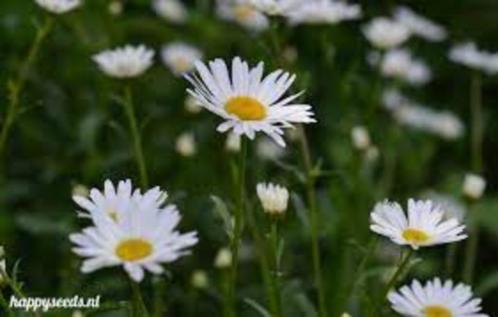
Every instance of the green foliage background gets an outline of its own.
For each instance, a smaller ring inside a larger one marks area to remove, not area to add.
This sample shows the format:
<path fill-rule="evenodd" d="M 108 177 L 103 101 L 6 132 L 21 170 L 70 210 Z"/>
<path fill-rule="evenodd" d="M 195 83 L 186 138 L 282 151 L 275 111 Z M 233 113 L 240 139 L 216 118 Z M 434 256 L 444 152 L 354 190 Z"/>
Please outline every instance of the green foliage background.
<path fill-rule="evenodd" d="M 116 100 L 123 86 L 99 73 L 90 56 L 98 51 L 128 43 L 143 43 L 158 50 L 163 44 L 177 40 L 194 43 L 204 51 L 207 58 L 241 56 L 254 63 L 264 59 L 267 69 L 278 67 L 270 56 L 270 34 L 252 35 L 237 26 L 221 21 L 214 16 L 212 3 L 206 0 L 188 1 L 191 15 L 187 25 L 174 26 L 158 18 L 151 9 L 149 1 L 126 1 L 122 15 L 114 16 L 108 13 L 108 1 L 87 0 L 82 9 L 58 19 L 29 75 L 21 103 L 23 111 L 12 132 L 1 167 L 0 243 L 6 247 L 9 266 L 19 258 L 19 275 L 28 294 L 42 297 L 102 294 L 106 301 L 117 303 L 128 298 L 128 286 L 122 270 L 110 269 L 86 276 L 79 273 L 80 259 L 71 253 L 67 235 L 80 229 L 71 197 L 72 187 L 78 184 L 101 188 L 106 178 L 117 180 L 131 178 L 138 184 L 125 119 Z M 422 1 L 362 1 L 366 18 L 388 14 L 393 6 L 403 3 L 446 26 L 452 37 L 444 44 L 430 44 L 414 38 L 409 45 L 416 54 L 429 62 L 435 74 L 433 82 L 423 88 L 405 88 L 406 92 L 432 107 L 454 111 L 466 122 L 466 137 L 454 142 L 446 142 L 429 135 L 398 126 L 378 105 L 377 95 L 371 92 L 379 78 L 364 60 L 369 47 L 358 28 L 366 19 L 333 27 L 301 27 L 281 31 L 281 40 L 297 48 L 299 59 L 288 68 L 300 75 L 296 87 L 306 89 L 305 100 L 314 106 L 319 123 L 307 128 L 314 158 L 322 161 L 327 175 L 318 182 L 321 219 L 321 248 L 329 305 L 333 317 L 348 309 L 355 316 L 362 316 L 358 306 L 369 293 L 375 292 L 381 273 L 393 263 L 384 253 L 369 264 L 362 287 L 355 290 L 356 298 L 346 300 L 365 247 L 372 236 L 368 229 L 368 215 L 375 201 L 386 197 L 403 201 L 431 188 L 458 196 L 463 175 L 469 170 L 469 71 L 448 61 L 446 52 L 452 43 L 470 38 L 491 51 L 498 51 L 498 2 L 494 0 Z M 234 156 L 224 151 L 224 137 L 215 131 L 216 117 L 206 112 L 194 116 L 184 111 L 186 81 L 173 76 L 156 57 L 156 65 L 132 85 L 142 130 L 151 183 L 166 188 L 183 213 L 182 228 L 199 230 L 200 240 L 192 255 L 168 267 L 171 273 L 165 279 L 148 278 L 145 287 L 149 305 L 161 300 L 168 308 L 169 316 L 220 315 L 220 285 L 223 275 L 211 265 L 217 250 L 228 243 L 209 197 L 215 194 L 231 204 Z M 308 244 L 309 235 L 303 207 L 304 189 L 300 177 L 300 156 L 297 145 L 291 143 L 283 162 L 262 161 L 251 149 L 249 183 L 270 180 L 286 184 L 293 192 L 293 205 L 283 228 L 286 242 L 283 263 L 285 277 L 284 298 L 286 316 L 310 316 L 315 298 Z M 484 300 L 484 310 L 490 314 L 497 313 L 498 283 L 498 150 L 498 76 L 484 78 L 483 89 L 486 124 L 484 155 L 488 191 L 477 210 L 482 228 L 475 287 Z M 5 0 L 0 2 L 0 110 L 3 118 L 7 98 L 6 83 L 16 72 L 45 14 L 31 0 Z M 349 135 L 352 125 L 366 124 L 382 154 L 378 165 L 365 169 L 358 154 L 352 148 Z M 239 287 L 239 296 L 266 303 L 257 262 L 252 258 L 242 263 Z M 444 266 L 445 247 L 423 250 L 418 256 L 423 259 L 409 274 L 423 279 L 447 275 Z M 198 155 L 187 160 L 175 152 L 175 138 L 185 130 L 193 130 L 198 140 Z M 211 286 L 205 291 L 194 290 L 190 284 L 190 274 L 197 269 L 207 270 Z M 93 316 L 121 316 L 123 311 L 111 309 L 95 312 Z M 257 203 L 252 194 L 251 209 L 264 229 Z M 241 305 L 241 316 L 258 316 L 250 306 Z M 464 255 L 460 247 L 456 264 L 460 269 Z M 152 292 L 155 283 L 164 285 L 162 292 Z M 53 316 L 65 316 L 70 312 L 54 312 Z M 452 277 L 460 281 L 459 273 Z"/>

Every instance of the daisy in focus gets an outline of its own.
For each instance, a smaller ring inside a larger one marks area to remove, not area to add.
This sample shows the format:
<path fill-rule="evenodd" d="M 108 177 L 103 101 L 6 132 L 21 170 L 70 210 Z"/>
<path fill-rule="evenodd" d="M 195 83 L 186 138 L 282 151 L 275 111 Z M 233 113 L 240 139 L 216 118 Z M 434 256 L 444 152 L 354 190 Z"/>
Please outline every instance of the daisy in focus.
<path fill-rule="evenodd" d="M 256 132 L 263 132 L 269 136 L 279 145 L 286 146 L 283 136 L 285 128 L 291 128 L 293 123 L 311 123 L 316 122 L 310 105 L 304 104 L 292 104 L 302 93 L 298 93 L 287 97 L 283 97 L 294 81 L 296 76 L 279 69 L 263 77 L 263 62 L 259 63 L 256 67 L 250 68 L 248 63 L 237 57 L 232 60 L 231 71 L 223 60 L 217 59 L 206 64 L 199 62 L 195 63 L 197 72 L 184 76 L 193 85 L 194 89 L 187 89 L 188 93 L 197 99 L 203 107 L 226 120 L 218 126 L 217 130 L 222 133 L 232 130 L 239 135 L 245 135 L 251 140 L 255 138 Z"/>
<path fill-rule="evenodd" d="M 409 245 L 415 250 L 420 247 L 424 247 L 454 242 L 465 239 L 467 235 L 463 234 L 465 227 L 456 219 L 445 219 L 445 212 L 428 200 L 427 201 L 408 199 L 408 218 L 399 203 L 387 201 L 377 203 L 370 216 L 371 222 L 370 229 L 376 233 L 388 237 L 395 243 L 401 245 Z"/>
<path fill-rule="evenodd" d="M 379 49 L 390 49 L 398 46 L 402 44 L 409 39 L 411 32 L 402 24 L 395 20 L 390 19 L 385 17 L 379 17 L 374 19 L 365 26 L 364 26 L 362 30 L 364 35 L 369 42 L 374 46 Z"/>
<path fill-rule="evenodd" d="M 175 42 L 164 46 L 161 52 L 161 56 L 164 63 L 176 76 L 181 75 L 192 70 L 193 70 L 195 62 L 202 59 L 203 55 L 201 51 L 197 48 L 191 45 L 185 43 L 179 42 Z"/>
<path fill-rule="evenodd" d="M 350 20 L 359 19 L 362 13 L 360 5 L 351 5 L 344 2 L 332 0 L 316 0 L 314 1 L 308 1 L 299 6 L 294 10 L 289 11 L 287 15 L 288 20 L 291 25 L 306 24 L 335 24 L 343 21 Z"/>
<path fill-rule="evenodd" d="M 409 8 L 404 6 L 399 6 L 395 11 L 394 16 L 397 21 L 409 29 L 413 34 L 425 39 L 429 41 L 436 42 L 442 41 L 447 38 L 447 33 L 445 29 L 439 25 L 422 16 L 419 15 Z"/>
<path fill-rule="evenodd" d="M 162 274 L 164 270 L 160 264 L 174 262 L 179 258 L 189 253 L 188 249 L 197 243 L 197 232 L 191 232 L 183 234 L 176 230 L 181 217 L 175 205 L 164 205 L 167 195 L 157 187 L 142 194 L 136 189 L 130 199 L 130 183 L 125 182 L 122 186 L 123 193 L 119 195 L 120 186 L 117 193 L 110 191 L 109 198 L 114 197 L 119 206 L 123 208 L 119 212 L 118 222 L 104 209 L 97 207 L 105 204 L 102 198 L 94 193 L 93 204 L 89 204 L 89 199 L 85 203 L 87 211 L 94 225 L 86 228 L 80 233 L 71 234 L 70 239 L 74 245 L 73 252 L 85 259 L 81 268 L 82 273 L 89 273 L 105 267 L 122 266 L 134 282 L 142 282 L 146 270 L 154 274 Z M 124 202 L 119 204 L 120 199 Z"/>
<path fill-rule="evenodd" d="M 223 19 L 227 21 L 231 21 L 237 23 L 243 27 L 251 31 L 259 32 L 265 30 L 269 27 L 269 21 L 267 17 L 253 6 L 251 4 L 249 0 L 217 0 L 217 14 Z"/>
<path fill-rule="evenodd" d="M 136 46 L 126 45 L 126 46 L 112 50 L 107 50 L 93 56 L 93 59 L 97 64 L 102 72 L 111 77 L 120 78 L 130 78 L 137 77 L 143 74 L 153 63 L 154 51 L 142 45 Z"/>
<path fill-rule="evenodd" d="M 424 286 L 417 280 L 412 281 L 411 286 L 406 285 L 400 288 L 398 292 L 391 292 L 388 297 L 392 307 L 395 311 L 404 316 L 421 317 L 488 317 L 488 314 L 481 314 L 481 299 L 473 297 L 471 287 L 464 284 L 459 284 L 455 285 L 452 280 L 447 280 L 443 282 L 437 277 L 433 281 L 427 281 Z"/>
<path fill-rule="evenodd" d="M 54 14 L 62 14 L 66 13 L 75 9 L 81 5 L 81 1 L 79 0 L 35 0 L 35 1 L 39 6 L 48 11 Z"/>

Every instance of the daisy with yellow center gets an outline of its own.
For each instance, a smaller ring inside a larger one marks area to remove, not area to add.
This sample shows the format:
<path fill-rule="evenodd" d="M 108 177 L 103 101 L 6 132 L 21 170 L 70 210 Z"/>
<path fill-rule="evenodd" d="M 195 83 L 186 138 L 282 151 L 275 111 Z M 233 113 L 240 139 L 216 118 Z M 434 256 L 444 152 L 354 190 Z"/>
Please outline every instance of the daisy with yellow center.
<path fill-rule="evenodd" d="M 480 305 L 481 299 L 477 298 L 473 298 L 473 294 L 469 286 L 462 284 L 454 285 L 451 280 L 447 280 L 443 283 L 438 277 L 433 280 L 427 282 L 424 287 L 419 281 L 414 280 L 410 286 L 402 286 L 398 292 L 391 292 L 388 297 L 393 309 L 400 314 L 404 316 L 421 317 L 488 317 L 488 315 L 480 313 L 481 309 Z"/>
<path fill-rule="evenodd" d="M 243 27 L 248 30 L 257 32 L 262 31 L 268 28 L 270 24 L 268 18 L 262 13 L 256 9 L 250 4 L 249 0 L 217 0 L 217 13 L 219 17 L 227 21 L 235 22 Z"/>
<path fill-rule="evenodd" d="M 104 267 L 123 266 L 125 270 L 134 281 L 139 282 L 143 280 L 145 270 L 155 274 L 160 274 L 164 271 L 161 264 L 173 262 L 183 255 L 188 254 L 188 248 L 196 244 L 198 240 L 195 231 L 183 234 L 175 230 L 181 218 L 176 206 L 172 205 L 163 206 L 167 195 L 158 188 L 152 189 L 142 194 L 137 189 L 131 195 L 131 182 L 127 181 L 119 183 L 117 192 L 115 192 L 111 182 L 106 182 L 106 197 L 96 190 L 92 190 L 90 199 L 81 196 L 74 199 L 89 212 L 84 215 L 92 220 L 93 226 L 87 227 L 80 233 L 71 234 L 70 239 L 75 245 L 73 251 L 78 255 L 85 258 L 81 269 L 83 273 L 89 273 Z M 115 216 L 109 214 L 106 208 L 99 208 L 109 202 L 115 202 Z"/>
<path fill-rule="evenodd" d="M 238 135 L 244 135 L 253 140 L 257 132 L 264 132 L 280 145 L 285 146 L 283 136 L 285 128 L 291 128 L 293 123 L 311 123 L 316 122 L 310 105 L 304 104 L 290 104 L 302 94 L 300 93 L 287 97 L 283 96 L 295 80 L 295 76 L 278 69 L 263 78 L 263 62 L 259 63 L 256 67 L 250 68 L 246 62 L 237 57 L 232 60 L 231 72 L 223 60 L 217 59 L 206 64 L 200 62 L 196 62 L 197 73 L 185 75 L 186 79 L 195 87 L 187 90 L 197 101 L 208 110 L 226 120 L 218 126 L 218 132 L 226 132 L 231 130 Z"/>
<path fill-rule="evenodd" d="M 467 235 L 463 234 L 465 227 L 455 218 L 447 219 L 447 213 L 431 201 L 416 201 L 411 198 L 408 202 L 408 218 L 400 205 L 394 202 L 385 201 L 377 204 L 370 216 L 371 220 L 371 230 L 381 235 L 388 237 L 394 242 L 400 245 L 408 245 L 415 249 L 422 247 L 454 242 L 465 239 Z"/>

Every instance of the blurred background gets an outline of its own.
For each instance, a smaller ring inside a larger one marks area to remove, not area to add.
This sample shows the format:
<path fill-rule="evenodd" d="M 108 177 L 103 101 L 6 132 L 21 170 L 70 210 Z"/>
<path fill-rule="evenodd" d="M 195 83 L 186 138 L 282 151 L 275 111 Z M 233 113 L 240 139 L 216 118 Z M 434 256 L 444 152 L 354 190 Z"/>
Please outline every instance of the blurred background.
<path fill-rule="evenodd" d="M 108 305 L 88 316 L 120 316 L 124 313 L 118 304 L 129 297 L 127 279 L 121 269 L 108 269 L 89 275 L 79 274 L 80 259 L 72 254 L 68 234 L 79 230 L 85 224 L 77 219 L 71 194 L 82 186 L 102 188 L 105 179 L 118 180 L 129 178 L 138 184 L 125 118 L 116 99 L 122 92 L 122 84 L 102 75 L 90 57 L 102 50 L 126 44 L 144 44 L 156 50 L 155 65 L 146 74 L 133 82 L 135 104 L 141 127 L 151 183 L 166 189 L 183 214 L 182 229 L 199 231 L 200 241 L 192 255 L 168 266 L 168 276 L 148 278 L 144 284 L 147 304 L 168 306 L 168 316 L 197 316 L 201 313 L 219 317 L 223 272 L 213 266 L 217 251 L 228 243 L 211 196 L 220 197 L 230 205 L 235 154 L 225 149 L 226 136 L 214 131 L 219 119 L 205 111 L 193 113 L 185 109 L 187 81 L 172 74 L 161 61 L 160 48 L 176 40 L 198 46 L 207 60 L 217 57 L 228 59 L 238 55 L 254 64 L 265 60 L 267 70 L 279 67 L 271 55 L 271 32 L 251 33 L 236 24 L 217 18 L 213 0 L 183 1 L 188 9 L 188 19 L 182 23 L 171 23 L 154 12 L 150 1 L 87 0 L 84 5 L 73 13 L 58 17 L 29 74 L 21 100 L 22 112 L 11 133 L 1 167 L 0 210 L 0 244 L 4 246 L 9 267 L 19 260 L 18 276 L 29 296 L 101 295 Z M 448 60 L 448 51 L 452 44 L 473 39 L 481 47 L 493 52 L 498 51 L 498 0 L 410 1 L 360 1 L 364 12 L 362 19 L 333 26 L 302 26 L 278 29 L 286 68 L 298 74 L 296 90 L 306 89 L 304 100 L 314 106 L 318 123 L 306 127 L 313 156 L 327 173 L 317 182 L 321 217 L 321 250 L 331 317 L 348 310 L 354 316 L 362 316 L 363 294 L 373 291 L 394 261 L 398 250 L 385 240 L 367 269 L 360 288 L 352 290 L 352 281 L 364 248 L 374 235 L 368 230 L 368 215 L 376 201 L 388 198 L 404 203 L 406 199 L 439 193 L 452 197 L 464 206 L 460 192 L 464 175 L 470 170 L 469 139 L 469 91 L 471 71 Z M 373 17 L 390 14 L 401 3 L 444 26 L 450 32 L 447 41 L 435 44 L 412 38 L 406 46 L 429 64 L 433 72 L 433 80 L 424 87 L 399 86 L 403 92 L 426 106 L 455 113 L 465 124 L 465 135 L 455 140 L 446 140 L 422 131 L 399 125 L 381 105 L 381 91 L 373 86 L 387 87 L 389 80 L 379 77 L 366 58 L 371 49 L 359 28 Z M 250 145 L 249 189 L 260 181 L 269 180 L 287 185 L 292 191 L 292 206 L 282 228 L 286 243 L 283 258 L 285 316 L 313 316 L 315 297 L 309 253 L 309 237 L 298 145 L 290 141 L 286 150 L 277 149 L 262 136 Z M 484 311 L 491 315 L 498 313 L 498 127 L 498 76 L 483 76 L 483 101 L 486 130 L 484 141 L 484 175 L 488 183 L 485 195 L 472 210 L 481 226 L 476 276 L 472 285 L 483 300 Z M 7 99 L 6 82 L 17 70 L 46 14 L 32 1 L 0 0 L 0 115 L 4 116 Z M 460 270 L 465 257 L 463 242 L 456 249 L 456 268 L 450 273 L 446 264 L 447 247 L 430 248 L 419 253 L 422 261 L 414 266 L 409 276 L 427 279 L 437 275 L 461 280 Z M 248 231 L 243 246 L 239 296 L 265 304 L 265 298 L 253 241 Z M 366 158 L 354 148 L 350 136 L 352 128 L 358 125 L 366 126 L 378 151 L 374 158 Z M 194 133 L 196 154 L 186 157 L 177 151 L 177 138 L 184 132 Z M 209 284 L 201 288 L 192 283 L 192 274 L 199 269 L 207 273 Z M 252 191 L 251 211 L 260 222 L 262 216 Z M 253 308 L 241 305 L 241 316 L 259 316 Z M 72 312 L 52 312 L 46 316 L 70 316 Z"/>

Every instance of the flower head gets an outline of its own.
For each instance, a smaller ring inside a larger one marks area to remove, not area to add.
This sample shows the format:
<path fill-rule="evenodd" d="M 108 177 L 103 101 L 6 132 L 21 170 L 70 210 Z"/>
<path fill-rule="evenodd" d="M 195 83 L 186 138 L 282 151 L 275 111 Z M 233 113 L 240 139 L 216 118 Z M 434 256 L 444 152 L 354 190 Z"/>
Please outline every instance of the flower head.
<path fill-rule="evenodd" d="M 310 0 L 250 0 L 250 2 L 255 8 L 264 13 L 268 15 L 274 16 L 275 15 L 286 16 L 288 13 L 297 8 L 301 5 L 305 3 Z"/>
<path fill-rule="evenodd" d="M 139 282 L 144 278 L 144 269 L 155 274 L 160 274 L 164 271 L 160 264 L 173 262 L 182 256 L 188 254 L 188 248 L 196 244 L 198 240 L 195 232 L 182 234 L 176 230 L 181 217 L 175 205 L 164 205 L 166 194 L 156 187 L 142 194 L 138 189 L 132 193 L 131 182 L 125 181 L 119 184 L 116 192 L 111 182 L 106 182 L 105 195 L 94 189 L 90 192 L 90 199 L 75 196 L 75 201 L 88 212 L 84 215 L 92 220 L 92 226 L 86 228 L 80 233 L 71 234 L 70 239 L 74 244 L 73 252 L 85 259 L 81 269 L 83 273 L 89 273 L 105 267 L 123 266 L 125 270 L 134 281 Z"/>
<path fill-rule="evenodd" d="M 181 155 L 185 157 L 191 157 L 195 155 L 197 151 L 197 147 L 195 137 L 193 133 L 189 132 L 184 132 L 177 138 L 176 143 L 176 151 Z"/>
<path fill-rule="evenodd" d="M 253 6 L 251 4 L 249 0 L 217 0 L 217 12 L 219 16 L 223 19 L 228 21 L 232 21 L 237 23 L 243 27 L 249 30 L 257 32 L 265 30 L 269 27 L 269 21 L 267 17 Z"/>
<path fill-rule="evenodd" d="M 152 7 L 155 13 L 164 19 L 169 22 L 179 24 L 183 23 L 187 20 L 188 16 L 187 10 L 185 6 L 181 1 L 177 0 L 152 0 Z"/>
<path fill-rule="evenodd" d="M 417 280 L 412 281 L 411 286 L 406 285 L 400 288 L 399 291 L 394 291 L 389 294 L 388 298 L 393 309 L 400 314 L 405 316 L 430 317 L 488 317 L 488 315 L 480 313 L 481 309 L 480 305 L 481 299 L 477 298 L 473 298 L 471 287 L 464 284 L 459 284 L 455 285 L 452 280 L 447 280 L 443 282 L 437 277 L 431 281 L 427 281 L 424 286 Z"/>
<path fill-rule="evenodd" d="M 203 55 L 201 51 L 195 47 L 181 42 L 175 42 L 164 46 L 162 49 L 161 54 L 162 59 L 166 66 L 176 75 L 181 75 L 190 71 L 194 69 L 195 62 L 202 59 Z"/>
<path fill-rule="evenodd" d="M 485 190 L 486 186 L 486 180 L 480 175 L 471 173 L 467 173 L 465 177 L 462 190 L 465 196 L 471 199 L 477 199 L 481 198 Z"/>
<path fill-rule="evenodd" d="M 263 62 L 251 69 L 246 62 L 237 57 L 232 62 L 231 73 L 224 61 L 219 59 L 210 62 L 206 65 L 200 61 L 196 63 L 197 74 L 189 74 L 184 77 L 194 86 L 194 90 L 190 89 L 186 90 L 194 97 L 208 110 L 216 114 L 225 120 L 218 128 L 219 133 L 231 130 L 240 135 L 245 135 L 251 139 L 254 139 L 256 132 L 264 132 L 276 141 L 279 145 L 284 146 L 283 129 L 292 127 L 292 123 L 310 123 L 315 122 L 310 104 L 290 104 L 302 94 L 300 92 L 284 99 L 283 96 L 295 80 L 295 76 L 281 70 L 277 70 L 263 78 Z"/>
<path fill-rule="evenodd" d="M 259 183 L 257 186 L 257 194 L 265 212 L 271 215 L 276 216 L 280 216 L 284 214 L 288 206 L 289 194 L 288 190 L 284 187 L 270 183 Z"/>
<path fill-rule="evenodd" d="M 314 1 L 307 1 L 287 13 L 288 20 L 291 25 L 304 24 L 335 24 L 347 20 L 352 20 L 360 18 L 362 13 L 360 5 L 351 5 L 344 2 L 332 0 L 316 0 Z"/>
<path fill-rule="evenodd" d="M 410 51 L 403 49 L 394 49 L 387 52 L 384 56 L 380 66 L 382 74 L 388 77 L 393 77 L 407 82 L 414 85 L 421 85 L 427 83 L 431 78 L 431 72 L 429 67 L 423 62 L 412 57 Z"/>
<path fill-rule="evenodd" d="M 447 33 L 445 29 L 439 25 L 422 16 L 419 15 L 409 8 L 404 6 L 399 6 L 395 11 L 394 15 L 396 20 L 410 30 L 414 34 L 429 41 L 437 42 L 442 41 L 447 37 Z"/>
<path fill-rule="evenodd" d="M 62 14 L 66 13 L 75 9 L 81 5 L 81 1 L 79 0 L 35 0 L 35 1 L 39 6 L 52 13 L 57 14 Z"/>
<path fill-rule="evenodd" d="M 408 202 L 408 218 L 401 206 L 394 202 L 385 201 L 376 204 L 370 216 L 371 220 L 371 230 L 381 235 L 388 237 L 394 242 L 400 245 L 409 245 L 414 249 L 441 244 L 455 242 L 465 239 L 467 236 L 462 233 L 466 227 L 460 224 L 457 219 L 444 219 L 445 212 L 442 210 L 431 201 L 416 201 L 411 198 Z"/>
<path fill-rule="evenodd" d="M 449 55 L 450 60 L 456 63 L 461 64 L 470 68 L 478 70 L 483 71 L 491 75 L 498 73 L 498 53 L 492 53 L 484 51 L 478 49 L 475 43 L 469 42 L 456 45 L 450 50 Z"/>
<path fill-rule="evenodd" d="M 371 44 L 376 47 L 380 49 L 390 49 L 398 46 L 405 42 L 409 38 L 411 34 L 409 30 L 402 24 L 394 20 L 384 17 L 378 17 L 373 20 L 366 25 L 362 30 L 364 35 Z"/>
<path fill-rule="evenodd" d="M 224 269 L 229 268 L 232 264 L 233 259 L 232 258 L 232 253 L 230 249 L 226 248 L 223 248 L 218 251 L 214 261 L 214 266 L 219 269 Z"/>
<path fill-rule="evenodd" d="M 356 149 L 361 151 L 366 150 L 371 147 L 371 142 L 370 135 L 368 129 L 364 126 L 354 126 L 351 131 L 351 138 L 353 145 Z"/>
<path fill-rule="evenodd" d="M 93 56 L 93 60 L 97 63 L 100 69 L 108 76 L 118 78 L 131 78 L 140 76 L 152 65 L 153 61 L 154 51 L 149 49 L 143 45 L 137 46 L 126 45 L 126 46 L 112 50 L 107 50 Z"/>

